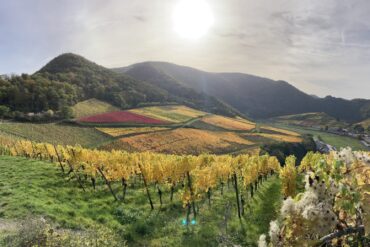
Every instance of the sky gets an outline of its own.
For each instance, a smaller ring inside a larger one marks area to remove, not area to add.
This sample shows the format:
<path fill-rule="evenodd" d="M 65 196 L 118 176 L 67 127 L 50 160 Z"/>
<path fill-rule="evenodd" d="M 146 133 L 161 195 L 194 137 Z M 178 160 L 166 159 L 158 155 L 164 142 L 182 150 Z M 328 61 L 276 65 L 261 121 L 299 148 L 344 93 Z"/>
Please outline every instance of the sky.
<path fill-rule="evenodd" d="M 240 72 L 288 82 L 306 93 L 322 96 L 330 95 L 349 99 L 356 98 L 370 98 L 370 1 L 366 0 L 229 0 L 204 0 L 208 5 L 213 17 L 213 24 L 204 35 L 196 39 L 184 38 L 174 30 L 173 14 L 179 0 L 0 0 L 0 74 L 19 73 L 33 73 L 61 53 L 73 52 L 106 67 L 120 67 L 143 61 L 165 61 L 188 66 L 211 72 Z"/>

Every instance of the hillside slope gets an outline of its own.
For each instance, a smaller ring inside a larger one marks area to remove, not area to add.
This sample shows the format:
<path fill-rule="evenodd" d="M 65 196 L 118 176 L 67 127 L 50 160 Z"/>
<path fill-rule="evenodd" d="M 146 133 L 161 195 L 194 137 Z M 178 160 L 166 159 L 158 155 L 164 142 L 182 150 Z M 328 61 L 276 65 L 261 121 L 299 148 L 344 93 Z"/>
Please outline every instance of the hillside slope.
<path fill-rule="evenodd" d="M 80 118 L 92 115 L 109 112 L 117 111 L 121 110 L 119 108 L 112 106 L 112 105 L 102 101 L 93 98 L 83 101 L 81 101 L 72 107 L 73 115 L 74 118 Z"/>
<path fill-rule="evenodd" d="M 175 83 L 165 83 L 160 87 L 154 84 L 142 81 L 140 77 L 135 78 L 116 72 L 98 65 L 78 55 L 68 53 L 60 55 L 48 63 L 37 73 L 50 79 L 68 82 L 81 88 L 83 98 L 95 98 L 112 103 L 116 106 L 123 108 L 135 107 L 142 104 L 153 103 L 175 102 L 187 105 L 192 107 L 210 112 L 223 114 L 232 116 L 238 114 L 235 110 L 216 99 L 205 94 L 196 92 L 195 89 L 185 88 Z M 151 71 L 147 73 L 153 74 Z"/>
<path fill-rule="evenodd" d="M 175 84 L 184 87 L 194 89 L 199 92 L 214 96 L 245 114 L 254 118 L 266 118 L 284 115 L 312 112 L 324 112 L 336 118 L 343 119 L 352 122 L 364 119 L 370 115 L 369 107 L 370 105 L 370 100 L 346 100 L 329 96 L 322 98 L 313 97 L 299 90 L 288 83 L 283 81 L 275 81 L 270 79 L 239 73 L 211 73 L 198 70 L 193 68 L 162 62 L 144 62 L 127 67 L 114 69 L 114 70 L 144 81 L 161 88 L 167 88 Z"/>
<path fill-rule="evenodd" d="M 274 119 L 274 120 L 282 123 L 291 124 L 308 127 L 317 127 L 322 128 L 331 127 L 338 127 L 342 128 L 348 126 L 348 124 L 342 121 L 339 121 L 325 113 L 321 112 L 316 112 L 314 113 L 308 113 L 289 115 L 282 116 L 275 118 Z"/>

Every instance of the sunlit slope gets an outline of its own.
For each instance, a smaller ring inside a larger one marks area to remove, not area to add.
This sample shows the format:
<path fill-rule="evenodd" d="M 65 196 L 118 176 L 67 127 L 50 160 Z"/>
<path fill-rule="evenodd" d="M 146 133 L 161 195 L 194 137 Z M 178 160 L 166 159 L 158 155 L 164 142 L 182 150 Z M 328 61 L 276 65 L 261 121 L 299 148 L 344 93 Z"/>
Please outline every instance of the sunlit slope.
<path fill-rule="evenodd" d="M 92 128 L 52 123 L 36 124 L 28 123 L 8 122 L 4 122 L 0 124 L 0 136 L 9 135 L 13 136 L 17 138 L 28 139 L 34 141 L 47 142 L 55 144 L 59 144 L 72 145 L 79 144 L 83 146 L 98 146 L 102 143 L 112 140 L 109 136 L 96 130 L 97 129 Z"/>
<path fill-rule="evenodd" d="M 96 129 L 107 134 L 113 137 L 117 137 L 127 135 L 138 134 L 152 132 L 167 130 L 170 128 L 162 127 L 129 127 L 125 128 L 98 128 Z"/>
<path fill-rule="evenodd" d="M 358 123 L 359 124 L 363 126 L 366 131 L 370 126 L 370 118 L 367 119 L 363 121 Z"/>
<path fill-rule="evenodd" d="M 255 128 L 255 124 L 251 122 L 244 119 L 229 118 L 227 117 L 216 115 L 211 115 L 203 118 L 202 119 L 203 122 L 219 127 L 229 130 L 242 130 L 247 131 L 251 130 Z"/>
<path fill-rule="evenodd" d="M 329 127 L 344 127 L 348 124 L 340 120 L 330 116 L 328 114 L 321 112 L 315 112 L 311 113 L 307 113 L 291 115 L 288 115 L 275 118 L 275 120 L 282 123 L 291 124 L 308 127 L 318 127 L 322 128 Z"/>
<path fill-rule="evenodd" d="M 168 121 L 174 123 L 178 123 L 188 121 L 194 118 L 197 118 L 203 116 L 207 114 L 206 112 L 198 111 L 198 110 L 181 105 L 168 105 L 166 106 L 157 106 L 138 108 L 130 110 L 132 112 L 149 117 L 165 121 Z"/>
<path fill-rule="evenodd" d="M 123 138 L 105 147 L 107 149 L 127 149 L 130 151 L 149 151 L 165 153 L 182 154 L 220 153 L 234 151 L 243 147 L 246 147 L 254 144 L 254 143 L 245 139 L 233 132 L 216 132 L 204 130 L 185 128 L 179 128 L 179 129 L 142 134 L 134 136 Z"/>
<path fill-rule="evenodd" d="M 73 115 L 74 113 L 74 118 L 80 118 L 97 114 L 116 111 L 119 111 L 120 109 L 108 103 L 92 98 L 78 103 L 72 107 Z"/>

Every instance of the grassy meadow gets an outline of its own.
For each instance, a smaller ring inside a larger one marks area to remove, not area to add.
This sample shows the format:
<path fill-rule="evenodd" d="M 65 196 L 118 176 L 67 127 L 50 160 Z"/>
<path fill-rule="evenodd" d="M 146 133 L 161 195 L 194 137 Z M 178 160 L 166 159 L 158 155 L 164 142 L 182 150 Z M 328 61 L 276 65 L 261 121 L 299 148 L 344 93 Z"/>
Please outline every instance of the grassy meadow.
<path fill-rule="evenodd" d="M 161 207 L 153 184 L 150 187 L 155 209 L 151 211 L 143 187 L 137 188 L 129 185 L 124 202 L 115 202 L 104 183 L 99 179 L 95 192 L 87 181 L 83 182 L 87 192 L 82 191 L 75 180 L 62 174 L 57 166 L 46 162 L 16 157 L 0 156 L 0 163 L 0 216 L 7 225 L 18 226 L 26 217 L 42 217 L 51 222 L 55 231 L 70 229 L 70 234 L 79 234 L 90 228 L 106 227 L 115 233 L 130 246 L 217 246 L 221 243 L 228 244 L 228 242 L 239 243 L 245 246 L 256 246 L 256 242 L 260 234 L 268 231 L 269 222 L 276 217 L 282 200 L 280 192 L 280 182 L 274 175 L 263 183 L 253 200 L 247 197 L 244 217 L 239 221 L 236 212 L 235 193 L 233 188 L 225 186 L 224 196 L 220 197 L 220 191 L 214 191 L 210 206 L 207 200 L 197 201 L 198 215 L 195 225 L 185 226 L 181 224 L 186 215 L 186 211 L 183 207 L 179 193 L 181 187 L 176 189 L 173 202 L 169 201 L 169 191 L 165 188 L 163 196 L 164 203 Z M 0 244 L 14 233 L 11 228 L 5 229 L 0 221 Z M 120 184 L 113 184 L 114 191 L 121 197 L 121 189 Z M 241 193 L 248 193 L 242 189 Z"/>
<path fill-rule="evenodd" d="M 310 134 L 319 138 L 324 142 L 329 144 L 335 147 L 339 150 L 341 147 L 345 147 L 349 146 L 350 147 L 354 150 L 370 150 L 370 149 L 365 147 L 358 139 L 350 137 L 333 134 L 321 131 L 295 126 L 288 125 L 284 124 L 274 124 L 276 127 L 293 131 L 303 134 Z"/>
<path fill-rule="evenodd" d="M 108 103 L 107 103 L 93 98 L 88 100 L 82 101 L 78 103 L 72 107 L 73 114 L 76 119 L 84 117 L 108 112 L 119 111 L 120 109 Z"/>
<path fill-rule="evenodd" d="M 76 125 L 72 125 L 53 123 L 31 123 L 9 122 L 0 122 L 0 135 L 11 135 L 20 138 L 27 139 L 40 142 L 48 142 L 54 144 L 72 145 L 79 144 L 83 146 L 90 147 L 95 147 L 101 145 L 101 143 L 109 142 L 111 139 L 108 135 L 101 132 L 93 128 L 81 127 Z"/>

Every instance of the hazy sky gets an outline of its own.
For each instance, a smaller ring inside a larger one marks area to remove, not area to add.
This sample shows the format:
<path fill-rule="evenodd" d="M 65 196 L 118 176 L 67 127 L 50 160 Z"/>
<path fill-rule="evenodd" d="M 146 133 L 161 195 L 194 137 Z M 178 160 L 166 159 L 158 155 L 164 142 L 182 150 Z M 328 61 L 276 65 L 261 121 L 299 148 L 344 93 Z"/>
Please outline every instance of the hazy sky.
<path fill-rule="evenodd" d="M 195 40 L 189 40 L 178 35 L 173 28 L 173 13 L 177 0 L 0 0 L 0 73 L 33 73 L 54 57 L 65 52 L 77 53 L 106 67 L 118 67 L 149 60 L 166 61 L 193 67 L 208 71 L 222 72 L 237 71 L 289 82 L 303 91 L 321 96 L 332 95 L 347 98 L 370 98 L 370 0 L 207 0 L 214 17 L 214 24 L 205 36 Z"/>

